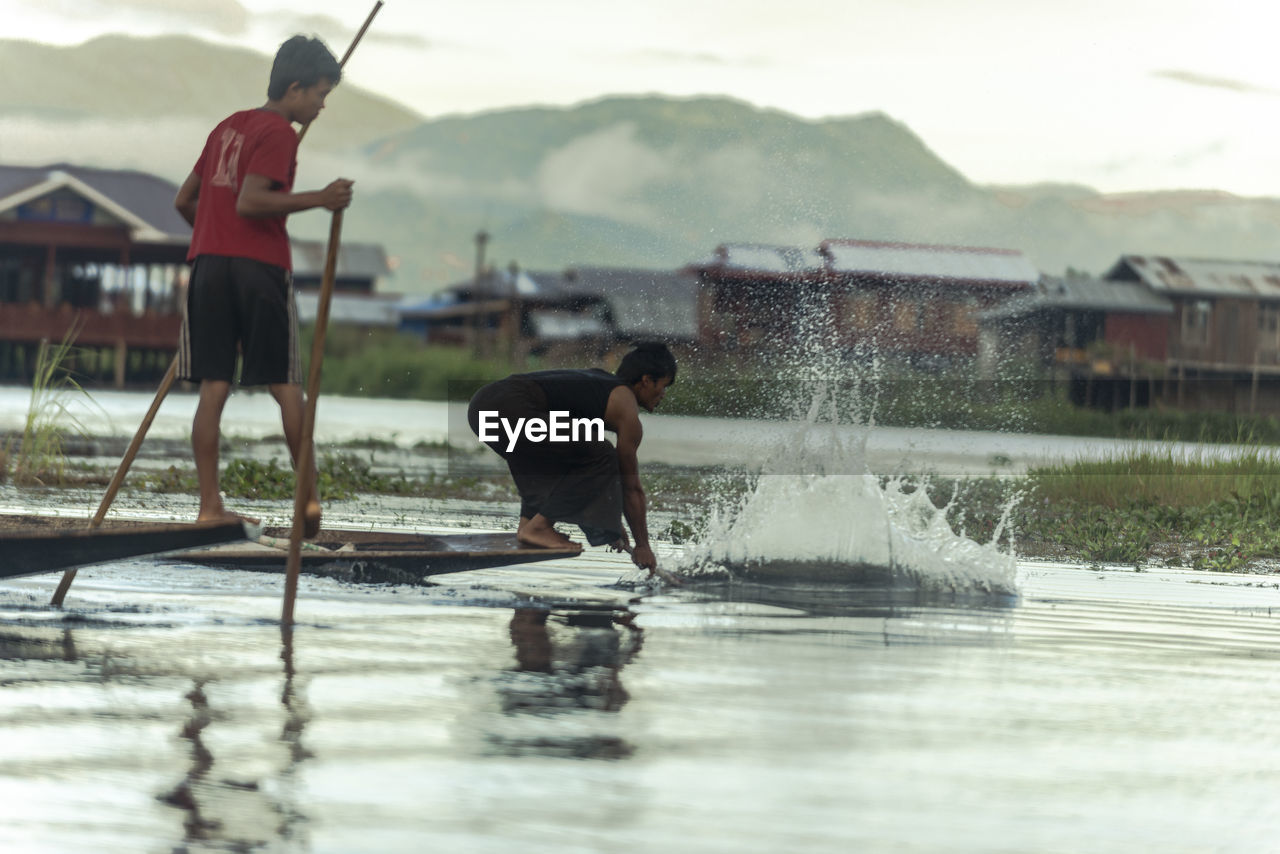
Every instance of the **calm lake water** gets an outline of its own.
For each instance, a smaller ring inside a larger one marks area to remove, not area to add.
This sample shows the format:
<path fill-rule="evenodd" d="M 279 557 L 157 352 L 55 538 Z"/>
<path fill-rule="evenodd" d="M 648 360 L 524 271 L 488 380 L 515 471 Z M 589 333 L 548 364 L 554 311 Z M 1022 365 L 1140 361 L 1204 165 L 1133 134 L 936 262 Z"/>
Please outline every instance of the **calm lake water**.
<path fill-rule="evenodd" d="M 432 586 L 363 586 L 303 577 L 294 633 L 280 633 L 281 577 L 198 568 L 175 559 L 121 562 L 82 570 L 63 611 L 48 608 L 57 574 L 0 583 L 0 852 L 121 852 L 665 852 L 1252 852 L 1280 850 L 1280 732 L 1270 711 L 1280 706 L 1280 584 L 1274 576 L 1034 565 L 953 534 L 944 521 L 864 472 L 897 454 L 917 465 L 983 466 L 1000 449 L 1089 448 L 1078 440 L 901 430 L 850 442 L 791 426 L 655 418 L 645 434 L 650 453 L 679 462 L 769 444 L 778 471 L 694 545 L 657 544 L 660 564 L 677 570 L 708 559 L 765 563 L 887 561 L 915 572 L 920 587 L 891 601 L 856 589 L 816 585 L 801 572 L 776 584 L 644 588 L 624 558 L 597 549 L 571 560 L 434 577 Z M 446 531 L 509 530 L 514 507 L 364 498 L 328 506 L 328 525 Z M 393 402 L 322 402 L 322 441 L 392 434 L 404 444 L 447 431 L 448 412 Z M 99 492 L 22 490 L 0 485 L 0 511 L 91 512 Z M 115 505 L 121 513 L 162 518 L 193 517 L 192 497 L 124 493 Z M 227 429 L 249 435 L 276 432 L 269 401 L 236 396 Z M 119 429 L 93 431 L 131 434 L 151 395 L 107 397 Z M 159 434 L 186 435 L 181 396 Z M 237 508 L 278 519 L 288 508 L 237 501 Z M 845 474 L 804 475 L 820 459 Z"/>
<path fill-rule="evenodd" d="M 1270 711 L 1280 705 L 1280 592 L 1267 577 L 1023 565 L 1017 573 L 1020 596 L 979 607 L 931 602 L 887 607 L 850 591 L 628 590 L 614 585 L 632 574 L 618 557 L 595 552 L 575 560 L 443 577 L 433 587 L 362 587 L 303 577 L 296 632 L 286 644 L 278 626 L 281 578 L 136 560 L 82 571 L 63 612 L 47 608 L 56 575 L 0 584 L 0 850 L 7 852 L 469 852 L 1092 851 L 1275 851 L 1280 837 L 1280 732 Z"/>

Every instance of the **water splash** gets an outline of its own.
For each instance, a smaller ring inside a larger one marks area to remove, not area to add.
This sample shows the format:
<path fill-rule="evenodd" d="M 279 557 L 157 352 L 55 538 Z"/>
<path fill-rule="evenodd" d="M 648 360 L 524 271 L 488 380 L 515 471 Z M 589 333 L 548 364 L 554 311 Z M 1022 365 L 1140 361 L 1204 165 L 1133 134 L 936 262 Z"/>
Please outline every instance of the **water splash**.
<path fill-rule="evenodd" d="M 860 587 L 906 586 L 928 590 L 1004 593 L 1015 592 L 1016 556 L 999 548 L 1014 501 L 1007 502 L 1003 518 L 987 543 L 980 543 L 955 531 L 950 520 L 963 497 L 954 497 L 945 507 L 935 507 L 924 485 L 899 477 L 885 478 L 868 471 L 865 461 L 866 430 L 858 442 L 834 455 L 830 451 L 839 441 L 810 441 L 822 432 L 806 423 L 794 444 L 776 454 L 756 479 L 753 489 L 733 505 L 713 509 L 703 535 L 682 554 L 678 571 L 692 575 L 729 573 L 733 577 L 785 583 L 817 582 Z M 828 471 L 803 473 L 794 464 L 795 455 L 810 457 Z M 848 434 L 830 430 L 826 438 L 837 438 Z"/>
<path fill-rule="evenodd" d="M 776 447 L 759 449 L 763 464 L 753 486 L 742 498 L 712 509 L 704 534 L 682 554 L 677 571 L 690 575 L 729 573 L 735 579 L 787 584 L 818 582 L 846 586 L 1015 594 L 1016 559 L 1007 530 L 1017 496 L 1009 497 L 990 541 L 982 544 L 956 531 L 949 520 L 963 511 L 960 494 L 939 509 L 928 497 L 928 484 L 874 474 L 867 463 L 866 442 L 875 425 L 877 390 L 883 386 L 883 365 L 875 353 L 840 354 L 834 346 L 828 312 L 806 312 L 813 326 L 797 335 L 797 349 L 776 362 L 787 366 L 778 386 L 792 389 L 806 409 L 797 407 L 795 430 Z M 1011 543 L 1003 552 L 999 546 L 1002 537 Z"/>

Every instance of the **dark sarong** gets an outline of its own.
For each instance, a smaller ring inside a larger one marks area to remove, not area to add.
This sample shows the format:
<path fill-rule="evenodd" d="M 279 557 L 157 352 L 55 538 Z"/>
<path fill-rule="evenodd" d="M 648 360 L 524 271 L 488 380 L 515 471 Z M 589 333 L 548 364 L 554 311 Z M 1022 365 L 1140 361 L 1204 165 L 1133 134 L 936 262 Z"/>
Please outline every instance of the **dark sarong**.
<path fill-rule="evenodd" d="M 521 517 L 531 518 L 540 513 L 551 522 L 577 523 L 592 547 L 612 543 L 622 536 L 622 490 L 616 450 L 608 441 L 530 442 L 522 434 L 513 450 L 507 451 L 509 440 L 504 430 L 498 428 L 498 439 L 484 443 L 505 459 L 521 498 Z M 472 398 L 468 410 L 468 422 L 475 435 L 480 436 L 479 415 L 480 411 L 495 411 L 512 424 L 519 418 L 550 419 L 546 395 L 536 381 L 512 377 L 483 386 Z"/>

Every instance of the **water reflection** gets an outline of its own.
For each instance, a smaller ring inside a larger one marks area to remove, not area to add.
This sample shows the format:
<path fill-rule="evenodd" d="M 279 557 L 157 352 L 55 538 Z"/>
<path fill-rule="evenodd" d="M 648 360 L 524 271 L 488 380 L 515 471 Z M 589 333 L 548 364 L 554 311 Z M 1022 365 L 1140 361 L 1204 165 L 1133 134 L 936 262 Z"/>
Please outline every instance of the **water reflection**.
<path fill-rule="evenodd" d="M 8 632 L 0 633 L 0 660 L 51 661 L 76 662 L 79 658 L 72 629 L 63 629 L 60 634 L 42 630 L 38 635 Z"/>
<path fill-rule="evenodd" d="M 922 609 L 971 609 L 977 611 L 1006 611 L 1018 605 L 1019 597 L 1013 594 L 975 590 L 951 590 L 926 587 L 849 587 L 836 585 L 766 584 L 730 579 L 717 579 L 709 581 L 692 581 L 687 588 L 717 601 L 754 604 L 791 609 L 808 616 L 827 617 L 892 618 L 917 616 Z"/>
<path fill-rule="evenodd" d="M 643 630 L 634 624 L 635 614 L 624 610 L 574 610 L 562 613 L 541 608 L 516 608 L 508 627 L 515 654 L 515 666 L 495 679 L 500 708 L 508 718 L 485 734 L 486 752 L 495 755 L 517 756 L 532 755 L 603 759 L 619 759 L 631 756 L 635 746 L 613 733 L 581 732 L 597 728 L 604 721 L 593 713 L 617 713 L 630 698 L 622 682 L 621 671 L 642 648 Z M 562 718 L 567 726 L 556 726 Z"/>
<path fill-rule="evenodd" d="M 211 773 L 217 760 L 204 734 L 214 721 L 227 721 L 234 715 L 214 712 L 206 689 L 208 679 L 196 679 L 184 698 L 192 708 L 178 735 L 189 744 L 189 766 L 183 780 L 172 789 L 157 796 L 158 801 L 183 810 L 184 846 L 174 850 L 182 852 L 214 842 L 234 850 L 253 850 L 280 840 L 294 840 L 304 836 L 307 816 L 298 808 L 294 794 L 299 764 L 312 756 L 301 740 L 310 714 L 294 663 L 293 632 L 282 627 L 281 658 L 284 676 L 280 699 L 284 715 L 279 740 L 286 750 L 282 766 L 263 775 L 271 782 L 266 787 L 257 779 L 240 780 Z M 237 757 L 230 757 L 227 764 L 242 772 Z"/>

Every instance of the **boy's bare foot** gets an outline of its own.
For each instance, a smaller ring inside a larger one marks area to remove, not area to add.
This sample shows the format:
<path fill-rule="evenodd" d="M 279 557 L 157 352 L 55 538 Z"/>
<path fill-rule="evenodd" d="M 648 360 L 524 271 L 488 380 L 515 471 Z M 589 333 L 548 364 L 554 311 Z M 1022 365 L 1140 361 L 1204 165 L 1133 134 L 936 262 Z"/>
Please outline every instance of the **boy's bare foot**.
<path fill-rule="evenodd" d="M 238 521 L 245 522 L 252 525 L 259 525 L 261 520 L 223 509 L 224 510 L 206 513 L 204 512 L 200 513 L 197 518 L 197 523 L 208 522 L 225 522 Z"/>

